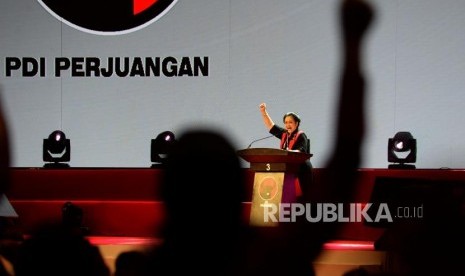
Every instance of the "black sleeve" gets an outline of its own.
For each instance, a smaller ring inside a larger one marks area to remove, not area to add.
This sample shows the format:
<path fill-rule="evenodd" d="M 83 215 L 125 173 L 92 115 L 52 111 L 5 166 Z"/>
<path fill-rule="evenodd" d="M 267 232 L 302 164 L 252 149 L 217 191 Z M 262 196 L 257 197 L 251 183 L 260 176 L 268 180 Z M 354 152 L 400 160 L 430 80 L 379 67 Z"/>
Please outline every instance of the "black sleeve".
<path fill-rule="evenodd" d="M 273 126 L 269 131 L 269 133 L 280 139 L 281 139 L 283 131 L 284 133 L 285 131 L 285 129 L 279 126 L 275 125 L 273 125 Z"/>
<path fill-rule="evenodd" d="M 307 147 L 309 142 L 307 137 L 305 133 L 301 133 L 298 137 L 294 145 L 292 150 L 300 150 L 298 151 L 309 153 L 308 151 L 308 147 Z"/>

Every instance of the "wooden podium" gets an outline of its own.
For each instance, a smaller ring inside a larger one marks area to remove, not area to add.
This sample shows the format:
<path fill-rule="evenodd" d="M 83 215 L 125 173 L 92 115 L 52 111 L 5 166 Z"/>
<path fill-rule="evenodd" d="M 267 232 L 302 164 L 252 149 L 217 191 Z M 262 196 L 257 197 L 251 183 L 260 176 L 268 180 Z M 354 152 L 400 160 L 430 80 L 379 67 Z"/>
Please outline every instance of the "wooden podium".
<path fill-rule="evenodd" d="M 256 226 L 275 226 L 278 224 L 280 203 L 291 203 L 296 202 L 296 181 L 298 178 L 298 172 L 301 165 L 312 156 L 312 154 L 269 148 L 251 148 L 237 151 L 239 156 L 250 163 L 250 169 L 254 171 L 254 180 L 252 198 L 252 203 L 250 217 L 250 224 Z"/>

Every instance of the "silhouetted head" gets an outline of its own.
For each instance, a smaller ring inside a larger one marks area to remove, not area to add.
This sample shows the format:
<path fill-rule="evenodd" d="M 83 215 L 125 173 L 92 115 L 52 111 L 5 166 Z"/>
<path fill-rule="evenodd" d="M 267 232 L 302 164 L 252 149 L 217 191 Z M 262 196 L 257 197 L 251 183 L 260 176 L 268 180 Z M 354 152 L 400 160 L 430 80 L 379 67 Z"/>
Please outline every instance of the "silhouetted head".
<path fill-rule="evenodd" d="M 145 253 L 140 251 L 133 250 L 131 251 L 125 251 L 120 253 L 117 257 L 115 261 L 115 269 L 114 276 L 138 276 L 147 275 L 145 270 L 147 263 L 147 257 Z"/>
<path fill-rule="evenodd" d="M 168 158 L 166 164 L 163 194 L 167 209 L 168 222 L 180 226 L 191 226 L 195 228 L 204 228 L 213 227 L 218 229 L 235 227 L 240 222 L 242 209 L 242 202 L 244 198 L 244 188 L 243 173 L 235 150 L 230 143 L 222 134 L 207 130 L 192 130 L 181 135 Z"/>
<path fill-rule="evenodd" d="M 40 275 L 59 275 L 80 276 L 84 275 L 95 276 L 109 276 L 110 272 L 98 248 L 92 244 L 81 235 L 75 235 L 66 228 L 59 224 L 53 224 L 45 223 L 35 230 L 31 237 L 25 240 L 20 246 L 15 264 L 15 275 L 19 276 Z"/>

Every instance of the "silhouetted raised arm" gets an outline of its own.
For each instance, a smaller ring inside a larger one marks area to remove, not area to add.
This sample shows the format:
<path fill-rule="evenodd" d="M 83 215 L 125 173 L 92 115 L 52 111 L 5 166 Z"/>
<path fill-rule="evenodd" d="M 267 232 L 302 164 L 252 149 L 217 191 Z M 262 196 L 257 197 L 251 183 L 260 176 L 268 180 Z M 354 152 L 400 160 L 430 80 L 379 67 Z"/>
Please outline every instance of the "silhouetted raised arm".
<path fill-rule="evenodd" d="M 326 166 L 329 171 L 330 177 L 327 184 L 330 189 L 330 196 L 335 200 L 347 200 L 354 191 L 355 174 L 361 160 L 361 149 L 365 131 L 364 101 L 365 99 L 365 81 L 362 66 L 362 46 L 364 35 L 372 20 L 373 12 L 371 8 L 365 1 L 359 0 L 343 0 L 340 11 L 341 29 L 341 38 L 343 57 L 343 65 L 341 72 L 341 78 L 337 113 L 336 132 L 336 137 L 332 153 Z"/>

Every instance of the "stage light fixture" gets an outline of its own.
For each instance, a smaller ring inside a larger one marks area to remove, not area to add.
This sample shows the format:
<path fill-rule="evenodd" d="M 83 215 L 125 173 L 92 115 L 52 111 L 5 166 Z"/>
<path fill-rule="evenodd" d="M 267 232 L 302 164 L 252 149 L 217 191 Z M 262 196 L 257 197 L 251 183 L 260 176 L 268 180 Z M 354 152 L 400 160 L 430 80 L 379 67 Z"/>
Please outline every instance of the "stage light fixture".
<path fill-rule="evenodd" d="M 170 131 L 165 131 L 159 134 L 158 134 L 156 138 L 151 140 L 151 159 L 152 163 L 154 163 L 163 164 L 167 157 L 171 149 L 175 143 L 176 141 L 174 133 Z M 156 164 L 153 164 L 152 167 L 156 167 Z"/>
<path fill-rule="evenodd" d="M 415 165 L 407 163 L 416 163 L 417 144 L 415 139 L 410 132 L 402 131 L 404 132 L 397 132 L 393 138 L 389 138 L 388 143 L 388 162 L 393 163 L 388 166 L 388 168 L 399 168 L 404 169 L 415 168 Z"/>
<path fill-rule="evenodd" d="M 43 140 L 43 162 L 49 162 L 45 164 L 44 167 L 54 167 L 58 168 L 65 167 L 69 167 L 69 164 L 63 162 L 70 162 L 71 147 L 70 144 L 70 139 L 67 139 L 65 133 L 59 130 L 55 130 L 50 134 L 48 138 Z"/>

